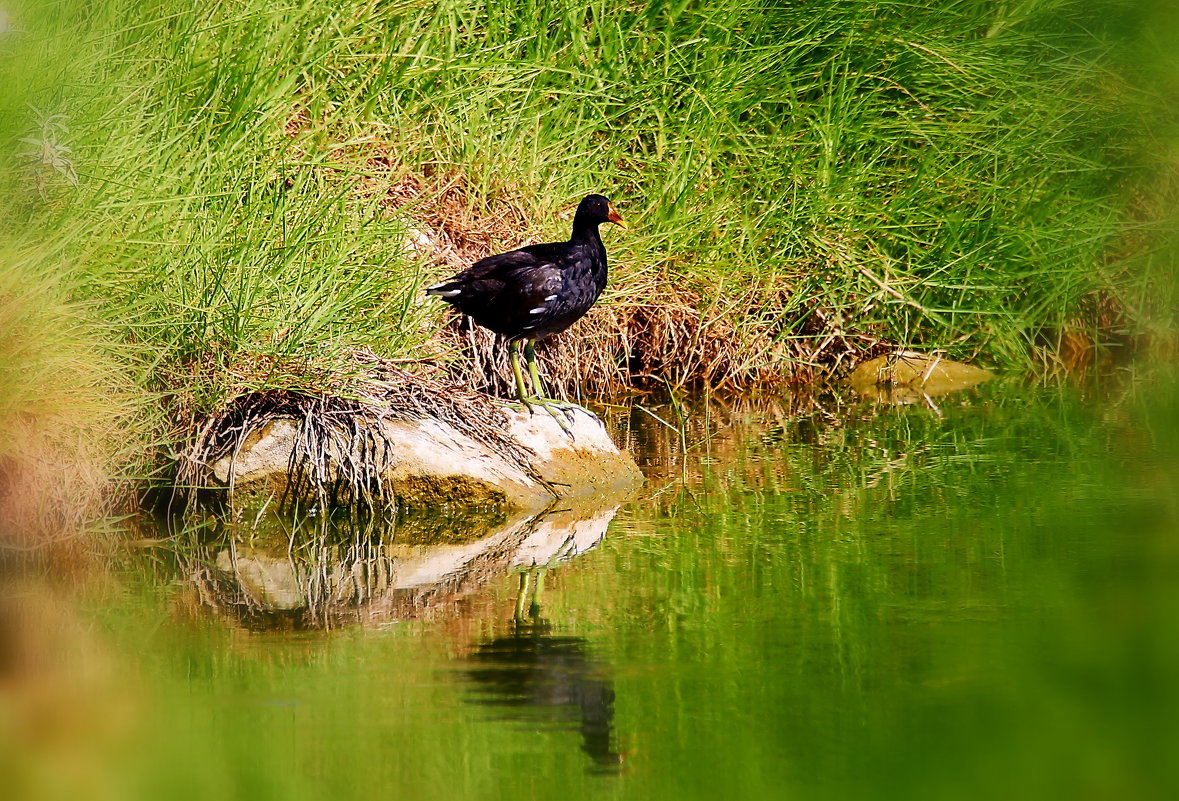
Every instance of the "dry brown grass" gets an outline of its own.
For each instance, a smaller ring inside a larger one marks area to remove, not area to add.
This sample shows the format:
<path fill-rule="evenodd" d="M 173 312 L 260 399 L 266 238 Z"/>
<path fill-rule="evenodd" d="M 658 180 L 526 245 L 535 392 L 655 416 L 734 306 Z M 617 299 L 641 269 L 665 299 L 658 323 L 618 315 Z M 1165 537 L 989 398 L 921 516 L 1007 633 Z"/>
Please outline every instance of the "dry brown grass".
<path fill-rule="evenodd" d="M 7 278 L 0 274 L 0 463 L 0 559 L 8 562 L 41 564 L 58 571 L 79 562 L 89 549 L 96 522 L 114 512 L 128 489 L 118 479 L 129 457 L 127 387 L 120 387 L 120 370 L 87 341 L 87 333 L 71 310 L 18 282 L 3 286 Z"/>
<path fill-rule="evenodd" d="M 538 232 L 516 193 L 504 189 L 488 199 L 481 199 L 472 193 L 466 179 L 459 172 L 430 169 L 415 173 L 394 161 L 388 154 L 369 158 L 368 166 L 387 181 L 381 204 L 392 213 L 406 214 L 412 221 L 409 248 L 434 264 L 458 270 L 481 258 L 533 242 Z"/>
<path fill-rule="evenodd" d="M 0 458 L 0 545 L 10 558 L 47 560 L 57 566 L 73 563 L 83 557 L 87 544 L 84 536 L 96 519 L 110 512 L 114 503 L 111 494 L 108 456 L 103 445 L 94 441 L 68 417 L 30 415 L 0 421 L 6 442 L 5 452 Z"/>
<path fill-rule="evenodd" d="M 616 293 L 613 298 L 596 306 L 569 331 L 538 343 L 537 352 L 542 372 L 556 390 L 568 395 L 607 395 L 630 389 L 702 388 L 731 389 L 802 383 L 848 369 L 861 360 L 892 349 L 889 342 L 865 333 L 846 331 L 832 320 L 833 316 L 816 307 L 805 316 L 803 336 L 784 337 L 782 327 L 784 295 L 751 290 L 724 300 L 724 304 L 707 302 L 699 291 L 681 289 L 666 280 L 637 292 Z M 455 315 L 442 330 L 442 340 L 464 357 L 450 366 L 450 375 L 477 390 L 511 394 L 514 385 L 504 343 L 494 335 Z"/>

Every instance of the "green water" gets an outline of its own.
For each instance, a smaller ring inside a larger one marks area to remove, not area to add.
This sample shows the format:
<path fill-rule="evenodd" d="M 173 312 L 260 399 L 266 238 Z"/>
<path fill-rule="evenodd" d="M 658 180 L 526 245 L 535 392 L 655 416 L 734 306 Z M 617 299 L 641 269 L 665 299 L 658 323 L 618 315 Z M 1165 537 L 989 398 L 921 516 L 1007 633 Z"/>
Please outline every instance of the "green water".
<path fill-rule="evenodd" d="M 320 610 L 275 613 L 237 596 L 216 568 L 218 544 L 177 559 L 158 548 L 129 559 L 118 592 L 108 592 L 93 612 L 138 690 L 118 792 L 145 798 L 521 798 L 734 799 L 1179 798 L 1179 446 L 1176 395 L 1128 379 L 1119 385 L 1034 387 L 998 381 L 963 395 L 900 407 L 857 402 L 844 394 L 652 408 L 659 416 L 691 420 L 683 439 L 637 408 L 611 419 L 650 477 L 639 498 L 620 508 L 599 543 L 593 530 L 555 556 L 540 580 L 510 563 L 514 540 L 448 587 L 373 597 L 325 578 L 340 560 L 372 567 L 346 539 L 291 557 L 307 561 L 301 581 L 321 575 Z M 327 615 L 333 596 L 345 614 Z M 204 585 L 189 579 L 204 564 Z"/>

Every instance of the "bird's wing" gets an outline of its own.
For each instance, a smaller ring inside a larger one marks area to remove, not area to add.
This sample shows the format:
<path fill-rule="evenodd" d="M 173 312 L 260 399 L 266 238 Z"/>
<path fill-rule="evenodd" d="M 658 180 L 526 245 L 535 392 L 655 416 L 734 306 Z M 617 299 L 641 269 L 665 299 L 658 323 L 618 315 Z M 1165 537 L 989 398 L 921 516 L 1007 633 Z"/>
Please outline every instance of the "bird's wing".
<path fill-rule="evenodd" d="M 499 299 L 505 301 L 511 296 L 519 297 L 519 303 L 528 303 L 531 297 L 543 298 L 559 291 L 563 280 L 555 255 L 546 245 L 538 245 L 488 257 L 478 261 L 449 280 L 429 287 L 427 293 L 444 296 L 449 302 L 461 305 L 463 301 L 478 298 L 481 304 L 490 304 Z"/>
<path fill-rule="evenodd" d="M 563 280 L 559 262 L 555 255 L 537 251 L 545 246 L 533 246 L 496 257 L 484 261 L 513 257 L 496 267 L 494 274 L 500 277 L 523 302 L 538 301 L 547 296 L 558 292 L 561 288 Z"/>
<path fill-rule="evenodd" d="M 487 257 L 475 262 L 465 269 L 456 274 L 444 283 L 453 284 L 491 279 L 491 280 L 502 279 L 505 275 L 520 269 L 526 269 L 538 262 L 538 258 L 521 249 Z"/>
<path fill-rule="evenodd" d="M 537 261 L 555 265 L 560 267 L 570 251 L 571 243 L 563 242 L 555 242 L 530 245 L 513 252 L 516 253 L 525 253 Z"/>

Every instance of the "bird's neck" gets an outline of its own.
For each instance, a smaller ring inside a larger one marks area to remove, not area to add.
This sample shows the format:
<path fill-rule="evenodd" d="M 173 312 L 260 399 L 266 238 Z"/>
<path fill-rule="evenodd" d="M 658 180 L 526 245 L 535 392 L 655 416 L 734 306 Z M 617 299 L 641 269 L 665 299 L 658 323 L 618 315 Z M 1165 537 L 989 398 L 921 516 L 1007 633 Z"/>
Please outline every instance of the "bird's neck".
<path fill-rule="evenodd" d="M 598 228 L 600 223 L 596 222 L 589 222 L 575 218 L 573 224 L 571 241 L 591 242 L 592 243 L 601 241 Z"/>

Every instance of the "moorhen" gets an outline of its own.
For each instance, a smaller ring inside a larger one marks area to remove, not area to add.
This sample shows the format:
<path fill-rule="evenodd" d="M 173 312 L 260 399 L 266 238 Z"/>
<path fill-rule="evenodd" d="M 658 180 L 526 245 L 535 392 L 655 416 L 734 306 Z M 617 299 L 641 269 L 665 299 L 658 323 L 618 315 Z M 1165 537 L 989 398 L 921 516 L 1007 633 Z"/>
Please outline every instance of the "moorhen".
<path fill-rule="evenodd" d="M 575 213 L 570 241 L 532 245 L 480 260 L 448 280 L 428 287 L 425 293 L 439 297 L 482 326 L 508 339 L 510 359 L 520 400 L 526 405 L 536 404 L 545 408 L 568 433 L 568 429 L 554 410 L 570 408 L 547 397 L 537 368 L 533 343 L 565 330 L 585 314 L 596 301 L 607 283 L 607 255 L 598 230 L 600 223 L 611 222 L 625 228 L 625 223 L 607 198 L 599 194 L 590 194 L 581 201 Z M 528 395 L 520 363 L 521 341 L 535 395 Z"/>

